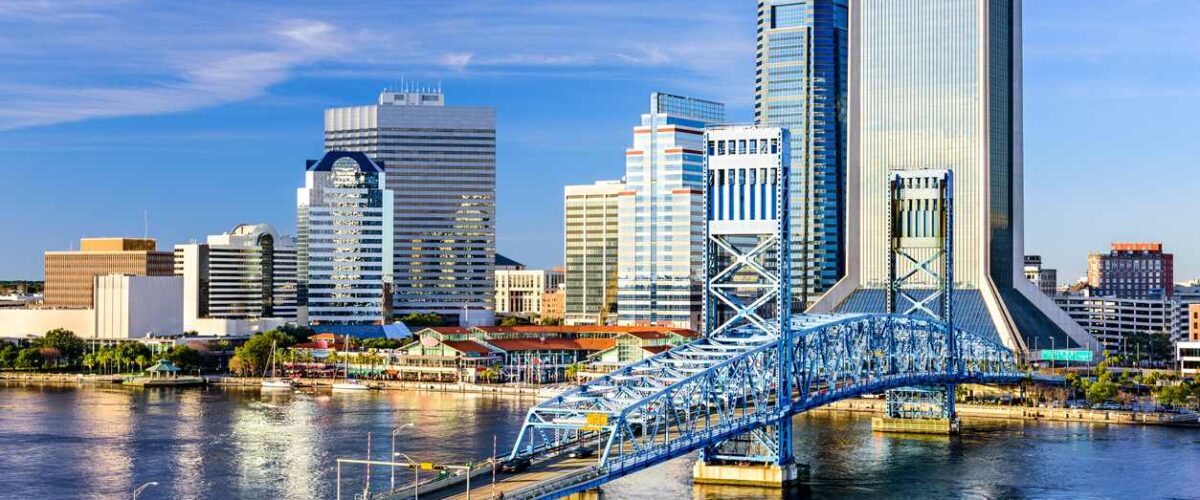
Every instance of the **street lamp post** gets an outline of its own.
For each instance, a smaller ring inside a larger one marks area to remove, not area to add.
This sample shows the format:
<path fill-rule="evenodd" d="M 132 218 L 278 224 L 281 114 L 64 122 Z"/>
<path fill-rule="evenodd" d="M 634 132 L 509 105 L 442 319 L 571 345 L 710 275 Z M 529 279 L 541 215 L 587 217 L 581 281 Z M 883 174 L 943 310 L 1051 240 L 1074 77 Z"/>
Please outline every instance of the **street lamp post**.
<path fill-rule="evenodd" d="M 410 465 L 414 471 L 414 489 L 413 500 L 419 500 L 419 471 L 420 467 L 418 463 L 407 455 L 403 453 L 394 453 L 392 457 L 403 457 Z"/>
<path fill-rule="evenodd" d="M 156 486 L 159 484 L 155 481 L 151 481 L 144 484 L 133 490 L 132 495 L 132 499 L 136 500 L 142 491 L 151 486 Z"/>
<path fill-rule="evenodd" d="M 392 430 L 391 435 L 391 452 L 393 457 L 396 456 L 396 448 L 395 443 L 397 434 L 405 429 L 414 425 L 413 423 L 407 423 Z M 395 491 L 395 464 L 390 467 L 390 490 Z"/>
<path fill-rule="evenodd" d="M 471 474 L 471 468 L 470 464 L 464 466 L 448 465 L 443 466 L 447 469 L 454 470 L 461 470 L 466 476 L 466 500 L 471 500 L 471 488 L 470 484 Z"/>

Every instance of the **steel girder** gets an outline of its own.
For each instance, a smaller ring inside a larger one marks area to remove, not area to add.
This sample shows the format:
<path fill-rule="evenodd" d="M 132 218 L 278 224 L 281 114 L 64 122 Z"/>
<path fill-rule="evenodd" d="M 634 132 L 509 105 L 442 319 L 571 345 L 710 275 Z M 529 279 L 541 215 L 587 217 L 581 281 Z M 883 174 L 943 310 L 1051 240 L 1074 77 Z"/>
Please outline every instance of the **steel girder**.
<path fill-rule="evenodd" d="M 1002 345 L 961 331 L 950 334 L 943 322 L 897 315 L 829 315 L 798 317 L 792 323 L 791 367 L 781 366 L 779 337 L 750 326 L 692 342 L 633 364 L 539 404 L 530 410 L 510 456 L 553 453 L 570 444 L 591 443 L 601 447 L 596 469 L 601 473 L 588 480 L 600 483 L 771 425 L 782 418 L 847 398 L 906 386 L 966 383 L 1016 383 L 1030 376 L 1017 368 L 1015 356 Z M 792 398 L 782 403 L 778 397 L 781 370 L 791 376 Z"/>

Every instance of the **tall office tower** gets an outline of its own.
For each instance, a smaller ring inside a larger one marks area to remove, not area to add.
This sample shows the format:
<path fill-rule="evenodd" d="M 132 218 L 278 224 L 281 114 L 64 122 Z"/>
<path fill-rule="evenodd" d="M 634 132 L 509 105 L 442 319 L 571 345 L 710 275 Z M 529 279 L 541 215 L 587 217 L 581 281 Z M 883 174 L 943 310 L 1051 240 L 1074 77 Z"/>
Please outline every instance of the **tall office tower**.
<path fill-rule="evenodd" d="M 565 285 L 564 325 L 605 325 L 616 321 L 619 226 L 618 219 L 620 193 L 624 190 L 623 180 L 609 180 L 587 185 L 567 185 L 564 190 Z"/>
<path fill-rule="evenodd" d="M 652 325 L 699 329 L 703 288 L 703 134 L 706 126 L 724 121 L 724 104 L 663 93 L 653 93 L 650 102 L 650 112 L 642 115 L 640 126 L 634 127 L 633 144 L 626 152 L 626 186 L 619 201 L 618 294 L 618 322 L 622 325 Z"/>
<path fill-rule="evenodd" d="M 394 193 L 395 275 L 395 315 L 432 312 L 459 323 L 490 324 L 494 316 L 495 192 L 495 109 L 488 107 L 446 106 L 442 92 L 384 92 L 380 94 L 378 105 L 327 109 L 325 116 L 325 144 L 327 150 L 361 151 L 386 165 L 388 188 Z"/>
<path fill-rule="evenodd" d="M 847 276 L 817 302 L 813 311 L 879 312 L 884 310 L 891 239 L 889 191 L 893 171 L 943 169 L 953 173 L 953 305 L 955 325 L 1021 350 L 1037 345 L 1068 345 L 1068 337 L 1080 346 L 1087 345 L 1087 333 L 1024 277 L 1021 71 L 1020 0 L 860 0 L 850 10 L 850 69 L 848 149 L 847 178 Z"/>
<path fill-rule="evenodd" d="M 845 274 L 846 142 L 846 118 L 848 42 L 848 21 L 847 0 L 758 0 L 758 35 L 756 57 L 755 119 L 757 124 L 787 127 L 791 134 L 790 200 L 793 310 L 801 311 L 831 287 Z"/>
<path fill-rule="evenodd" d="M 185 328 L 192 331 L 191 320 L 205 318 L 240 320 L 267 318 L 277 318 L 290 321 L 297 321 L 296 293 L 297 289 L 295 246 L 292 238 L 279 235 L 271 224 L 241 224 L 229 232 L 208 237 L 206 243 L 175 245 L 175 275 L 183 277 Z"/>
<path fill-rule="evenodd" d="M 329 325 L 355 327 L 390 323 L 393 258 L 393 202 L 391 190 L 387 189 L 384 166 L 359 152 L 329 151 L 318 161 L 308 160 L 305 187 L 298 189 L 297 273 L 301 283 L 298 301 L 306 305 L 309 322 L 333 333 L 367 334 L 366 329 L 330 328 Z"/>
<path fill-rule="evenodd" d="M 117 274 L 137 276 L 172 276 L 172 253 L 156 251 L 156 241 L 151 238 L 82 238 L 79 251 L 53 251 L 44 253 L 44 305 L 50 307 L 77 308 L 92 308 L 94 303 L 94 278 L 99 275 Z"/>
<path fill-rule="evenodd" d="M 1095 253 L 1088 256 L 1088 284 L 1092 289 L 1092 295 L 1136 299 L 1171 298 L 1174 285 L 1173 266 L 1173 255 L 1162 252 L 1162 243 L 1113 243 L 1108 254 Z"/>

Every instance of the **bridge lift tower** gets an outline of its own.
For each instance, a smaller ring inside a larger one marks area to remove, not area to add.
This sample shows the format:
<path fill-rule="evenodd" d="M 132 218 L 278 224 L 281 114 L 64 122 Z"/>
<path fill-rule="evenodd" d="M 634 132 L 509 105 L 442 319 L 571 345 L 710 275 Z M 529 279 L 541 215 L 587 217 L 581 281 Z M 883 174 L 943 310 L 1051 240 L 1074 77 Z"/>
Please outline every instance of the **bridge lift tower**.
<path fill-rule="evenodd" d="M 736 125 L 708 128 L 705 139 L 708 150 L 705 166 L 705 260 L 704 335 L 715 337 L 740 328 L 749 327 L 777 338 L 780 353 L 777 398 L 781 401 L 792 400 L 792 378 L 788 375 L 795 361 L 789 359 L 794 341 L 791 325 L 789 219 L 789 132 L 785 128 Z M 703 449 L 694 471 L 696 483 L 780 486 L 800 480 L 792 448 L 791 414 L 783 413 L 764 427 Z"/>
<path fill-rule="evenodd" d="M 887 265 L 886 304 L 888 313 L 930 318 L 944 322 L 949 333 L 948 342 L 952 359 L 957 348 L 953 318 L 953 171 L 941 169 L 893 170 L 888 179 L 889 208 L 887 225 L 889 248 Z M 955 386 L 901 388 L 886 391 L 887 404 L 884 418 L 873 419 L 873 428 L 877 431 L 946 434 L 958 431 L 958 423 L 954 408 Z"/>

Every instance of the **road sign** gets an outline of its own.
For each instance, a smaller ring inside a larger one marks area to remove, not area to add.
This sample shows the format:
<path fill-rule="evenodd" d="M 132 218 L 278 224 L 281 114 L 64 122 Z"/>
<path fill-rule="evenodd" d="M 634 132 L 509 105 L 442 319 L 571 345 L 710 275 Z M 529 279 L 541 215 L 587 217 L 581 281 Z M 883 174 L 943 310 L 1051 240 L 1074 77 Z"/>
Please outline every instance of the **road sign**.
<path fill-rule="evenodd" d="M 1091 362 L 1093 358 L 1093 353 L 1089 350 L 1040 350 L 1040 359 L 1044 361 L 1060 361 L 1083 362 Z"/>
<path fill-rule="evenodd" d="M 420 468 L 423 470 L 434 470 L 434 464 L 429 462 L 424 462 L 420 464 Z"/>
<path fill-rule="evenodd" d="M 589 430 L 594 431 L 603 429 L 604 427 L 608 425 L 608 413 L 590 413 L 586 415 L 586 423 L 583 427 L 583 430 Z"/>

